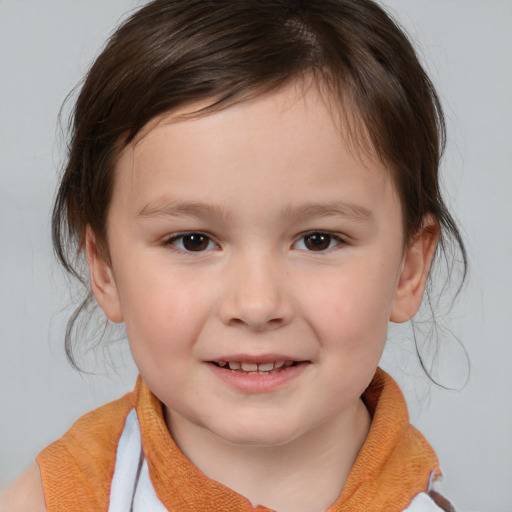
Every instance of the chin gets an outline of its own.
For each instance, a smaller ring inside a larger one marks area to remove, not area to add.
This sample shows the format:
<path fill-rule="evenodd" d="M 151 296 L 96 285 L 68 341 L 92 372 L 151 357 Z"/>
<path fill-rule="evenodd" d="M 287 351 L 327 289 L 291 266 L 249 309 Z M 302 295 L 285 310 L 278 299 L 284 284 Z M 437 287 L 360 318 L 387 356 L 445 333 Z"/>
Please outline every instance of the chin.
<path fill-rule="evenodd" d="M 252 422 L 248 424 L 244 423 L 233 423 L 227 428 L 214 429 L 213 433 L 218 437 L 232 445 L 247 446 L 273 447 L 287 444 L 300 437 L 303 432 L 289 425 L 283 424 L 283 420 L 271 422 Z"/>

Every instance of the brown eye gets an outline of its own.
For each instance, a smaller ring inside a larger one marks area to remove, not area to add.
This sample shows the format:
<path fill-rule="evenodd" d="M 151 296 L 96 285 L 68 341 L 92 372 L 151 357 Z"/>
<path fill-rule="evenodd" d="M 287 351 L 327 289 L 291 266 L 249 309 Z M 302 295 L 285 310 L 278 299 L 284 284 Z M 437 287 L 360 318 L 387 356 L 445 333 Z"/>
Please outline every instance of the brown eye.
<path fill-rule="evenodd" d="M 294 244 L 294 248 L 299 250 L 320 252 L 329 250 L 344 245 L 344 240 L 338 236 L 328 232 L 312 231 L 305 234 Z"/>
<path fill-rule="evenodd" d="M 186 250 L 191 251 L 202 251 L 206 249 L 209 241 L 207 237 L 201 234 L 191 234 L 183 236 L 183 245 Z"/>
<path fill-rule="evenodd" d="M 330 247 L 331 241 L 331 236 L 326 233 L 310 233 L 304 237 L 304 243 L 307 249 L 314 251 L 320 251 L 325 250 Z"/>
<path fill-rule="evenodd" d="M 188 252 L 201 252 L 206 250 L 215 248 L 214 242 L 207 236 L 201 233 L 187 233 L 189 234 L 184 234 L 173 237 L 168 243 L 183 251 Z"/>

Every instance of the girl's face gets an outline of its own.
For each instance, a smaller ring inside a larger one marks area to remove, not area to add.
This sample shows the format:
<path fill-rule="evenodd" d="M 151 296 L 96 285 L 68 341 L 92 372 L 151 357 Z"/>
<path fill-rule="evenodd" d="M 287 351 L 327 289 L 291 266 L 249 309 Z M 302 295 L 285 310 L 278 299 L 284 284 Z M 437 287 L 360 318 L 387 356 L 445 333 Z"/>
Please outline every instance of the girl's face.
<path fill-rule="evenodd" d="M 405 321 L 419 306 L 435 237 L 422 234 L 405 253 L 400 203 L 388 170 L 374 155 L 353 152 L 328 104 L 315 86 L 296 84 L 201 118 L 184 120 L 161 118 L 137 142 L 124 149 L 117 163 L 113 195 L 108 217 L 108 244 L 112 263 L 106 264 L 96 252 L 93 234 L 89 233 L 87 243 L 93 289 L 106 314 L 113 321 L 124 320 L 133 357 L 147 385 L 165 405 L 168 424 L 196 430 L 232 443 L 267 445 L 285 444 L 324 424 L 350 418 L 375 371 L 385 343 L 388 320 Z"/>

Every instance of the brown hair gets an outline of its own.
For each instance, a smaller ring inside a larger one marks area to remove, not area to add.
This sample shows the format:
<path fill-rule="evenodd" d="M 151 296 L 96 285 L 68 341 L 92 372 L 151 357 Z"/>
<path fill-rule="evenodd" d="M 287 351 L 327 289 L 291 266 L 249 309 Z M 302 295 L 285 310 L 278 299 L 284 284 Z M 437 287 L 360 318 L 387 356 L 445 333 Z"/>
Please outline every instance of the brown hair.
<path fill-rule="evenodd" d="M 107 257 L 106 221 L 114 180 L 114 171 L 117 155 L 150 120 L 190 103 L 209 100 L 211 105 L 197 114 L 202 115 L 277 88 L 292 80 L 311 73 L 326 86 L 335 100 L 350 107 L 351 113 L 383 161 L 387 163 L 401 199 L 406 243 L 418 232 L 426 215 L 434 216 L 442 230 L 438 251 L 444 251 L 448 240 L 455 241 L 461 252 L 465 277 L 466 253 L 457 226 L 445 205 L 440 193 L 438 169 L 445 142 L 445 125 L 439 99 L 410 42 L 396 22 L 372 0 L 156 0 L 137 11 L 117 29 L 87 74 L 74 108 L 69 154 L 55 202 L 52 221 L 54 249 L 65 269 L 86 283 L 77 266 L 83 248 L 86 226 L 90 225 Z M 80 313 L 86 310 L 92 299 L 90 292 L 70 319 L 66 335 L 66 351 L 71 362 L 76 366 L 72 354 L 72 332 Z"/>

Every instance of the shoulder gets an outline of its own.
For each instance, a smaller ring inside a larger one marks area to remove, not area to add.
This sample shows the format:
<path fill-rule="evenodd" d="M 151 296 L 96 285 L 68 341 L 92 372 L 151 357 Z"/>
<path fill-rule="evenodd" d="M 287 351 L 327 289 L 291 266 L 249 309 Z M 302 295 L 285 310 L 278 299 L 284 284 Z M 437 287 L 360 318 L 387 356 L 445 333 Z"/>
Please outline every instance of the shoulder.
<path fill-rule="evenodd" d="M 111 480 L 114 469 L 117 452 L 117 447 L 124 425 L 125 420 L 135 403 L 134 393 L 129 393 L 119 400 L 110 403 L 84 415 L 59 439 L 47 447 L 37 456 L 36 461 L 40 469 L 40 474 L 47 510 L 53 512 L 60 512 L 74 510 L 102 510 L 103 505 L 108 502 Z"/>
<path fill-rule="evenodd" d="M 123 427 L 124 421 L 129 412 L 135 405 L 135 393 L 132 392 L 119 399 L 102 406 L 80 417 L 64 435 L 40 454 L 39 458 L 43 454 L 57 450 L 64 452 L 73 452 L 76 457 L 77 452 L 83 452 L 91 455 L 100 454 L 105 448 L 114 447 L 117 443 L 117 438 Z"/>
<path fill-rule="evenodd" d="M 12 483 L 8 488 L 1 492 L 0 497 L 0 512 L 47 512 L 45 503 L 44 494 L 40 471 L 37 464 L 33 464 Z"/>

